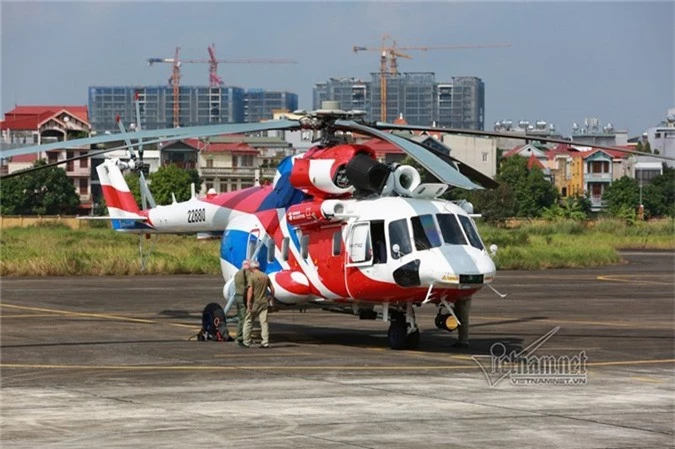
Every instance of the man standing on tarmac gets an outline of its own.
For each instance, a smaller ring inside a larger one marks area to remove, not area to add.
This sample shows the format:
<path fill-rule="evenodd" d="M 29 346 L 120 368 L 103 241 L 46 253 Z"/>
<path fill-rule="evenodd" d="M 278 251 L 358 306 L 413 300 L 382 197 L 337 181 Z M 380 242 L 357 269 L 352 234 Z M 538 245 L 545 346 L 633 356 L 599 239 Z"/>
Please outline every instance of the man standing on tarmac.
<path fill-rule="evenodd" d="M 268 310 L 268 298 L 267 289 L 274 298 L 274 288 L 268 276 L 259 270 L 259 263 L 254 259 L 250 264 L 251 272 L 248 277 L 247 288 L 247 310 L 243 332 L 244 341 L 240 345 L 247 348 L 251 346 L 251 333 L 253 322 L 257 317 L 260 321 L 262 342 L 260 348 L 269 348 L 269 329 L 267 316 Z"/>
<path fill-rule="evenodd" d="M 243 261 L 241 269 L 234 275 L 235 293 L 235 302 L 237 314 L 237 330 L 236 339 L 239 344 L 243 344 L 243 330 L 246 313 L 246 302 L 247 282 L 250 275 L 250 269 L 249 260 L 247 259 Z"/>
<path fill-rule="evenodd" d="M 458 330 L 458 341 L 453 346 L 454 348 L 465 349 L 469 349 L 469 320 L 471 305 L 471 297 L 470 297 L 455 301 L 455 312 L 460 323 Z"/>

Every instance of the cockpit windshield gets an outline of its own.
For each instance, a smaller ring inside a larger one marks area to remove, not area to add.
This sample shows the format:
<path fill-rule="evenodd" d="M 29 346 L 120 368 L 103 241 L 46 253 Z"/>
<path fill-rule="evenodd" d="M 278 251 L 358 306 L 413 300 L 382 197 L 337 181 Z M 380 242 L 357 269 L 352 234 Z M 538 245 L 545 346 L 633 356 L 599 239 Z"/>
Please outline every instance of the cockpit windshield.
<path fill-rule="evenodd" d="M 443 238 L 445 243 L 453 245 L 466 245 L 467 242 L 462 231 L 455 214 L 445 213 L 441 214 L 437 214 L 437 217 Z"/>
<path fill-rule="evenodd" d="M 392 259 L 397 259 L 404 255 L 411 253 L 412 251 L 411 241 L 408 229 L 407 219 L 404 218 L 390 222 L 389 225 L 389 241 Z M 398 245 L 398 251 L 394 251 L 394 246 Z"/>
<path fill-rule="evenodd" d="M 411 217 L 415 246 L 417 250 L 424 250 L 440 246 L 442 242 L 434 220 L 433 215 L 424 215 L 418 216 Z"/>
<path fill-rule="evenodd" d="M 459 215 L 459 219 L 462 226 L 468 238 L 471 245 L 472 246 L 478 249 L 483 250 L 484 248 L 474 224 L 470 218 L 466 216 Z"/>

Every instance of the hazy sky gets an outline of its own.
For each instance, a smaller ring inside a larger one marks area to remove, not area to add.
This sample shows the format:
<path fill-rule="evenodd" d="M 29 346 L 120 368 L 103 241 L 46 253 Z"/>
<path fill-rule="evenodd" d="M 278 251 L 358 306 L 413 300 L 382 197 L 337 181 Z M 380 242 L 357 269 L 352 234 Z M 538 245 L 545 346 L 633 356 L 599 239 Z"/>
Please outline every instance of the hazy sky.
<path fill-rule="evenodd" d="M 665 118 L 667 108 L 675 106 L 675 7 L 673 2 L 431 2 L 200 2 L 1 2 L 2 50 L 1 95 L 3 114 L 18 104 L 86 104 L 88 85 L 165 85 L 172 69 L 169 64 L 147 65 L 147 57 L 171 57 L 178 45 L 183 58 L 207 58 L 207 46 L 215 42 L 218 58 L 287 58 L 299 61 L 293 65 L 257 65 L 220 64 L 219 74 L 227 84 L 244 87 L 295 91 L 301 107 L 312 108 L 312 84 L 345 75 L 368 80 L 379 65 L 378 52 L 352 53 L 352 45 L 377 46 L 384 32 L 394 37 L 400 46 L 436 46 L 460 44 L 509 43 L 511 48 L 411 51 L 412 60 L 399 59 L 399 71 L 434 71 L 438 81 L 450 80 L 451 76 L 470 75 L 482 78 L 486 86 L 486 128 L 501 119 L 547 120 L 568 134 L 572 124 L 592 115 L 636 135 Z M 204 85 L 208 83 L 208 64 L 184 64 L 182 85 Z"/>

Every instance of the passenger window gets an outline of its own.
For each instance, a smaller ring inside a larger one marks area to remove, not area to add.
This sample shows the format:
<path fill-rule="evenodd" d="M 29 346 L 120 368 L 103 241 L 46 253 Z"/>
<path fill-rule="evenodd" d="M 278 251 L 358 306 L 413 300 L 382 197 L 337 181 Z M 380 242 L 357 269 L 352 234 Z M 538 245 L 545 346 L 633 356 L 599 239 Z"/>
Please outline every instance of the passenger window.
<path fill-rule="evenodd" d="M 332 255 L 335 256 L 339 256 L 341 252 L 342 244 L 342 233 L 341 231 L 337 231 L 333 234 L 332 249 Z"/>
<path fill-rule="evenodd" d="M 467 243 L 463 233 L 457 220 L 456 215 L 452 214 L 437 214 L 437 217 L 443 238 L 446 243 L 456 245 L 466 245 Z"/>
<path fill-rule="evenodd" d="M 281 251 L 281 255 L 283 260 L 286 261 L 288 260 L 289 250 L 289 243 L 290 239 L 289 237 L 285 237 L 282 241 Z"/>
<path fill-rule="evenodd" d="M 305 260 L 308 256 L 309 236 L 310 235 L 303 235 L 301 238 L 301 257 Z"/>
<path fill-rule="evenodd" d="M 459 219 L 462 226 L 468 238 L 471 245 L 478 249 L 484 250 L 484 248 L 474 224 L 470 218 L 466 216 L 459 215 Z"/>
<path fill-rule="evenodd" d="M 348 251 L 349 251 L 349 257 L 350 263 L 362 263 L 369 262 L 372 258 L 370 235 L 370 227 L 369 223 L 361 222 L 363 223 L 357 223 L 352 227 L 350 231 Z"/>
<path fill-rule="evenodd" d="M 267 262 L 269 263 L 274 262 L 275 258 L 275 244 L 273 240 L 269 239 L 267 242 Z"/>
<path fill-rule="evenodd" d="M 408 254 L 412 252 L 412 247 L 406 219 L 399 219 L 389 223 L 389 242 L 390 246 L 389 248 L 392 258 L 397 259 L 404 255 Z M 398 252 L 394 251 L 394 245 L 398 245 Z"/>
<path fill-rule="evenodd" d="M 423 215 L 410 218 L 412 223 L 415 246 L 417 250 L 423 250 L 441 246 L 441 239 L 436 227 L 435 222 L 432 215 Z"/>

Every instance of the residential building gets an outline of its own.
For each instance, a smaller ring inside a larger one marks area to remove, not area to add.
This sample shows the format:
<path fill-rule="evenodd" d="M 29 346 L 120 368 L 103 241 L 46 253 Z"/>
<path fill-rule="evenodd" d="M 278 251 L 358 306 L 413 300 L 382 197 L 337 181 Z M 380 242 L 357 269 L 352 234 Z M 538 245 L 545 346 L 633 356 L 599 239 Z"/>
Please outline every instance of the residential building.
<path fill-rule="evenodd" d="M 360 80 L 356 78 L 330 78 L 327 82 L 315 84 L 313 92 L 313 109 L 320 109 L 323 101 L 335 101 L 339 102 L 339 109 L 346 110 L 361 110 L 370 113 L 370 105 L 369 96 L 371 83 Z"/>
<path fill-rule="evenodd" d="M 174 165 L 183 169 L 197 169 L 198 156 L 199 152 L 200 144 L 204 145 L 204 143 L 196 139 L 186 139 L 177 141 L 168 142 L 161 146 L 160 155 L 160 166 Z"/>
<path fill-rule="evenodd" d="M 218 143 L 206 142 L 199 151 L 198 164 L 200 175 L 203 181 L 201 194 L 205 194 L 212 188 L 220 193 L 247 188 L 254 186 L 259 175 L 258 164 L 258 151 L 244 142 L 234 143 Z"/>
<path fill-rule="evenodd" d="M 249 187 L 273 180 L 276 173 L 277 165 L 284 158 L 296 153 L 291 144 L 276 136 L 259 136 L 230 135 L 211 138 L 206 142 L 199 142 L 198 168 L 203 182 L 203 194 L 212 187 L 219 192 L 225 192 Z"/>
<path fill-rule="evenodd" d="M 627 130 L 615 130 L 611 123 L 607 123 L 605 126 L 601 127 L 598 119 L 594 117 L 590 117 L 584 119 L 584 124 L 580 127 L 576 122 L 573 125 L 571 140 L 575 145 L 583 145 L 591 147 L 595 145 L 600 146 L 623 146 L 628 144 Z"/>
<path fill-rule="evenodd" d="M 485 85 L 481 79 L 473 76 L 452 77 L 451 90 L 451 97 L 449 106 L 450 116 L 439 113 L 436 119 L 439 125 L 454 128 L 478 130 L 484 130 L 485 98 Z M 447 104 L 441 105 L 440 91 L 438 107 L 444 106 L 443 113 L 447 107 Z M 448 95 L 444 93 L 444 98 Z"/>
<path fill-rule="evenodd" d="M 620 151 L 603 150 L 574 145 L 559 145 L 550 150 L 543 146 L 530 143 L 513 149 L 504 153 L 503 157 L 519 156 L 528 158 L 528 166 L 536 165 L 541 167 L 558 190 L 562 197 L 584 195 L 588 196 L 593 211 L 599 211 L 603 208 L 602 197 L 607 187 L 614 181 L 624 176 L 634 176 L 636 158 Z"/>
<path fill-rule="evenodd" d="M 142 129 L 157 129 L 173 127 L 174 105 L 173 88 L 169 86 L 90 86 L 88 90 L 89 111 L 93 129 L 99 132 L 118 132 L 117 116 L 128 129 L 131 124 L 136 122 L 136 100 L 139 104 Z M 179 122 L 181 126 L 193 126 L 217 123 L 240 123 L 245 121 L 245 94 L 244 89 L 237 87 L 179 86 Z"/>
<path fill-rule="evenodd" d="M 670 157 L 675 159 L 675 107 L 668 110 L 666 120 L 658 126 L 650 128 L 646 131 L 648 141 L 653 152 L 658 151 L 658 154 Z M 666 161 L 666 164 L 671 167 L 675 167 L 675 161 L 670 160 Z"/>
<path fill-rule="evenodd" d="M 465 164 L 477 170 L 490 178 L 494 179 L 497 173 L 497 144 L 495 139 L 485 137 L 450 134 L 443 134 L 442 139 L 442 143 L 450 149 L 450 155 Z"/>
<path fill-rule="evenodd" d="M 280 110 L 293 111 L 298 109 L 298 95 L 294 93 L 285 91 L 269 91 L 262 89 L 248 89 L 245 94 L 244 99 L 244 121 L 248 123 L 253 123 L 273 119 L 276 111 Z"/>
<path fill-rule="evenodd" d="M 386 121 L 392 122 L 401 114 L 406 117 L 407 122 L 412 125 L 448 127 L 480 130 L 484 129 L 485 89 L 483 81 L 476 77 L 453 77 L 451 82 L 437 82 L 433 72 L 410 72 L 386 75 Z M 371 82 L 366 82 L 353 78 L 331 78 L 326 82 L 315 84 L 313 94 L 313 109 L 319 109 L 323 101 L 329 100 L 338 101 L 342 110 L 365 110 L 367 120 L 381 120 L 382 98 L 382 86 L 381 73 L 371 73 Z"/>
<path fill-rule="evenodd" d="M 46 159 L 48 163 L 56 162 L 87 154 L 91 148 L 84 146 L 70 146 L 67 141 L 90 136 L 92 129 L 88 119 L 87 106 L 18 106 L 5 114 L 5 118 L 0 124 L 2 135 L 3 148 L 9 148 L 28 145 L 64 142 L 62 149 L 40 153 L 37 157 Z M 80 198 L 80 207 L 83 213 L 92 208 L 92 200 L 90 178 L 90 162 L 88 157 L 68 162 L 63 167 L 67 175 L 72 181 Z M 26 157 L 16 157 L 7 162 L 7 173 L 19 169 L 32 161 Z"/>
<path fill-rule="evenodd" d="M 555 125 L 544 120 L 538 120 L 531 122 L 528 120 L 519 120 L 514 122 L 510 119 L 505 119 L 494 123 L 493 130 L 497 132 L 506 133 L 517 134 L 533 138 L 538 137 L 544 137 L 562 139 L 563 137 L 556 129 Z M 497 140 L 497 148 L 502 149 L 510 149 L 522 145 L 523 139 L 506 137 L 499 137 Z M 532 141 L 537 139 L 528 139 Z"/>

